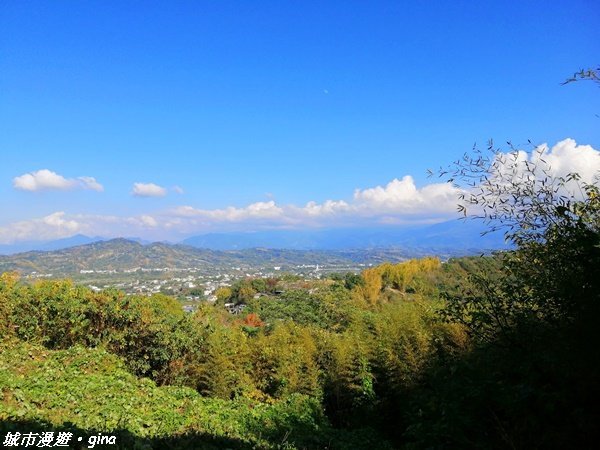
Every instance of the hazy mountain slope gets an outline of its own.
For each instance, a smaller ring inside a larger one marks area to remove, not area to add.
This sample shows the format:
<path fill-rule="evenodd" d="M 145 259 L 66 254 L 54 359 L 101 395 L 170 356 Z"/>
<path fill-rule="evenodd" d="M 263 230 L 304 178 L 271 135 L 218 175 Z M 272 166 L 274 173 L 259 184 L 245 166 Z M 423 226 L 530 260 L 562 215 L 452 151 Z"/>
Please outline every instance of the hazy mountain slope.
<path fill-rule="evenodd" d="M 488 228 L 480 222 L 454 220 L 432 225 L 404 227 L 327 229 L 319 230 L 274 230 L 243 233 L 213 233 L 191 237 L 183 241 L 184 244 L 200 248 L 208 248 L 216 250 L 227 250 L 260 247 L 269 248 L 338 250 L 345 249 L 364 249 L 380 247 L 400 247 L 462 251 L 476 251 L 506 248 L 502 234 L 496 233 L 480 236 Z"/>
<path fill-rule="evenodd" d="M 97 242 L 56 251 L 44 252 L 29 252 L 6 256 L 0 256 L 0 272 L 15 270 L 27 272 L 33 271 L 58 274 L 76 273 L 82 270 L 121 270 L 139 267 L 150 268 L 185 268 L 196 267 L 200 268 L 209 266 L 222 267 L 242 266 L 253 267 L 276 265 L 319 264 L 345 264 L 352 262 L 350 258 L 331 252 L 288 250 L 252 249 L 225 252 L 194 248 L 190 246 L 156 243 L 145 245 L 126 239 L 115 239 L 108 241 Z"/>
<path fill-rule="evenodd" d="M 378 263 L 428 255 L 436 255 L 443 258 L 487 252 L 507 247 L 500 232 L 481 237 L 481 232 L 486 229 L 481 223 L 472 221 L 451 221 L 433 225 L 409 228 L 349 229 L 311 230 L 306 231 L 278 230 L 249 233 L 210 234 L 186 239 L 183 244 L 153 243 L 145 245 L 135 240 L 121 238 L 105 241 L 99 241 L 53 251 L 33 251 L 0 257 L 0 272 L 12 270 L 61 274 L 77 273 L 81 270 L 124 270 L 138 267 L 149 268 L 263 267 L 272 266 L 291 266 L 305 264 L 321 264 Z M 92 239 L 84 236 L 76 236 L 46 245 L 49 248 Z"/>

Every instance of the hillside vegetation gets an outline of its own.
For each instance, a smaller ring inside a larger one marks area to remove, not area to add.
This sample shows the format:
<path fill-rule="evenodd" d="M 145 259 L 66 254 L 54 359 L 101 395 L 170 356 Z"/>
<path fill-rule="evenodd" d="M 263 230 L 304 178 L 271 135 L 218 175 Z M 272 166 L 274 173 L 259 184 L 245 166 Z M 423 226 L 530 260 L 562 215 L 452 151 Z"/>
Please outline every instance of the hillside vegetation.
<path fill-rule="evenodd" d="M 216 251 L 188 246 L 163 243 L 155 243 L 144 245 L 134 241 L 120 238 L 107 241 L 101 241 L 65 249 L 46 252 L 35 251 L 0 257 L 0 271 L 17 271 L 26 273 L 33 271 L 67 275 L 76 274 L 82 269 L 111 270 L 120 270 L 138 267 L 153 268 L 185 268 L 194 267 L 201 268 L 239 266 L 261 267 L 259 266 L 310 264 L 347 264 L 353 262 L 352 255 L 339 252 L 284 250 L 251 249 L 236 251 Z M 364 252 L 356 252 L 364 258 Z"/>
<path fill-rule="evenodd" d="M 15 273 L 0 276 L 0 431 L 5 432 L 39 430 L 72 430 L 77 434 L 112 433 L 118 437 L 117 448 L 224 448 L 289 449 L 482 448 L 499 449 L 594 448 L 598 444 L 600 347 L 597 323 L 600 304 L 600 196 L 596 186 L 582 185 L 583 199 L 564 197 L 553 187 L 543 195 L 514 189 L 508 199 L 502 183 L 498 190 L 469 200 L 484 208 L 493 202 L 509 206 L 491 219 L 512 228 L 507 234 L 517 248 L 494 256 L 453 259 L 443 264 L 436 258 L 415 259 L 396 264 L 385 263 L 356 274 L 335 274 L 312 282 L 296 277 L 242 279 L 218 292 L 216 305 L 204 305 L 192 314 L 184 314 L 177 300 L 167 296 L 128 296 L 116 290 L 92 291 L 66 280 L 23 284 Z M 248 305 L 241 315 L 231 315 L 222 307 L 223 303 Z"/>
<path fill-rule="evenodd" d="M 468 339 L 461 327 L 436 321 L 436 292 L 451 279 L 465 278 L 467 271 L 489 260 L 458 260 L 442 266 L 436 258 L 394 264 L 387 264 L 370 269 L 360 276 L 350 274 L 309 282 L 296 278 L 240 280 L 229 292 L 228 301 L 243 301 L 244 296 L 261 290 L 263 297 L 251 300 L 244 316 L 230 316 L 220 305 L 203 307 L 193 315 L 184 314 L 178 302 L 168 296 L 127 296 L 116 290 L 95 292 L 67 281 L 43 281 L 32 284 L 20 283 L 17 276 L 6 272 L 0 279 L 0 303 L 2 343 L 0 384 L 3 394 L 0 410 L 3 430 L 22 429 L 24 425 L 45 429 L 77 429 L 89 435 L 99 431 L 116 433 L 125 449 L 138 442 L 156 449 L 168 444 L 178 448 L 209 448 L 225 439 L 228 446 L 258 448 L 391 448 L 393 437 L 380 428 L 385 423 L 377 414 L 385 414 L 388 421 L 406 406 L 395 404 L 394 398 L 413 385 L 430 357 L 443 348 L 462 348 Z"/>

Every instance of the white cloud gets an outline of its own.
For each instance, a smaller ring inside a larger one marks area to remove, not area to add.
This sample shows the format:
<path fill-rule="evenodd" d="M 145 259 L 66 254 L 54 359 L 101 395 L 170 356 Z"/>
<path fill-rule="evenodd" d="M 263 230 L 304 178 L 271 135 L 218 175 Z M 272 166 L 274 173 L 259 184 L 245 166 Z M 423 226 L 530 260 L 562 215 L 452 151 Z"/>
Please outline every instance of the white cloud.
<path fill-rule="evenodd" d="M 101 192 L 104 190 L 104 187 L 99 183 L 92 177 L 83 176 L 78 178 L 79 184 L 85 189 L 89 189 Z"/>
<path fill-rule="evenodd" d="M 499 153 L 495 158 L 491 175 L 488 184 L 493 185 L 501 185 L 508 186 L 514 183 L 518 184 L 524 183 L 527 179 L 541 181 L 548 177 L 555 180 L 559 177 L 565 177 L 571 173 L 578 173 L 581 182 L 589 184 L 597 184 L 600 176 L 600 152 L 588 145 L 579 145 L 572 139 L 566 139 L 559 142 L 551 148 L 546 144 L 542 144 L 530 153 L 520 150 L 508 153 Z M 573 181 L 560 188 L 562 193 L 580 197 L 584 194 L 577 183 Z"/>
<path fill-rule="evenodd" d="M 328 216 L 347 213 L 352 211 L 353 207 L 349 205 L 346 201 L 340 200 L 341 201 L 326 200 L 323 204 L 319 204 L 313 201 L 309 202 L 302 208 L 298 210 L 299 213 L 307 215 L 311 217 Z"/>
<path fill-rule="evenodd" d="M 580 176 L 582 181 L 593 184 L 600 171 L 600 152 L 589 145 L 577 145 L 576 141 L 572 139 L 566 139 L 554 145 L 550 150 L 546 143 L 538 147 L 538 151 L 534 152 L 531 158 L 534 162 L 543 164 L 542 160 L 546 162 L 550 172 L 554 176 L 565 176 L 569 173 L 575 172 Z"/>
<path fill-rule="evenodd" d="M 133 184 L 132 195 L 139 197 L 161 197 L 165 196 L 167 192 L 166 189 L 160 186 L 153 183 L 145 183 L 137 182 Z"/>
<path fill-rule="evenodd" d="M 455 210 L 457 197 L 460 191 L 448 183 L 437 183 L 427 185 L 420 189 L 416 185 L 413 178 L 408 175 L 399 180 L 395 178 L 384 187 L 380 186 L 363 190 L 357 189 L 354 194 L 354 200 L 358 209 L 373 213 L 388 213 L 404 215 L 425 214 L 444 214 Z"/>
<path fill-rule="evenodd" d="M 142 224 L 148 227 L 152 227 L 153 228 L 158 226 L 158 221 L 153 217 L 148 215 L 144 215 L 140 217 L 140 220 Z"/>
<path fill-rule="evenodd" d="M 104 190 L 103 186 L 92 177 L 85 176 L 68 179 L 54 172 L 47 169 L 44 169 L 18 176 L 13 179 L 13 184 L 14 188 L 31 192 L 49 190 L 72 190 L 76 189 L 93 190 L 100 192 Z"/>
<path fill-rule="evenodd" d="M 200 218 L 213 221 L 222 222 L 238 222 L 251 219 L 276 219 L 284 217 L 284 209 L 276 205 L 274 201 L 257 202 L 242 208 L 230 207 L 222 209 L 205 210 L 201 209 L 197 209 L 191 206 L 181 206 L 172 211 L 175 216 Z"/>
<path fill-rule="evenodd" d="M 176 185 L 172 187 L 172 191 L 178 194 L 184 194 L 184 189 L 179 186 Z"/>
<path fill-rule="evenodd" d="M 347 199 L 332 199 L 321 202 L 310 201 L 303 205 L 279 204 L 274 199 L 252 203 L 245 206 L 210 209 L 203 209 L 188 205 L 169 210 L 128 217 L 90 215 L 68 215 L 63 212 L 57 212 L 41 218 L 12 223 L 0 228 L 0 242 L 11 242 L 22 240 L 59 238 L 78 233 L 94 236 L 139 236 L 148 239 L 175 239 L 197 233 L 245 229 L 311 227 L 420 223 L 432 223 L 455 217 L 459 190 L 448 183 L 433 183 L 419 187 L 411 176 L 407 175 L 399 179 L 395 179 L 384 185 L 358 189 Z M 567 139 L 550 148 L 541 145 L 539 154 L 528 155 L 524 152 L 516 156 L 522 164 L 540 157 L 548 163 L 550 172 L 556 176 L 563 176 L 570 172 L 577 171 L 585 182 L 594 182 L 594 178 L 600 171 L 600 152 L 590 146 L 578 145 L 572 139 Z M 166 189 L 151 183 L 135 183 L 133 195 L 148 196 L 166 196 Z M 57 184 L 69 181 L 59 176 Z"/>
<path fill-rule="evenodd" d="M 303 206 L 287 205 L 279 205 L 274 201 L 252 203 L 244 207 L 232 207 L 210 210 L 198 209 L 188 205 L 175 208 L 170 214 L 181 219 L 186 223 L 200 226 L 241 223 L 252 225 L 263 224 L 278 226 L 306 226 L 349 225 L 367 222 L 390 222 L 390 216 L 398 216 L 407 220 L 420 221 L 431 220 L 432 217 L 440 219 L 451 215 L 456 209 L 458 190 L 447 183 L 428 185 L 420 189 L 417 188 L 412 177 L 408 176 L 400 180 L 394 180 L 386 185 L 363 190 L 356 190 L 352 201 L 338 200 L 327 200 L 321 203 L 310 201 Z"/>
<path fill-rule="evenodd" d="M 56 239 L 66 237 L 81 232 L 81 224 L 72 218 L 66 218 L 64 212 L 56 212 L 47 216 L 37 219 L 15 222 L 4 227 L 0 227 L 0 242 L 9 243 L 24 240 L 36 239 L 34 240 Z"/>

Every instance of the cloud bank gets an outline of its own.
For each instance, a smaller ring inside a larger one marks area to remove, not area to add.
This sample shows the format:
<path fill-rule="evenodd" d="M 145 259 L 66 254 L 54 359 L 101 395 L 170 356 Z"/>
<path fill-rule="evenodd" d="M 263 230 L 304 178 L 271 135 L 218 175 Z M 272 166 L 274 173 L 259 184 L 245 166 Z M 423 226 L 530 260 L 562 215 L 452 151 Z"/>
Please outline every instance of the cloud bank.
<path fill-rule="evenodd" d="M 218 209 L 205 209 L 184 205 L 160 212 L 128 217 L 72 214 L 56 212 L 42 218 L 12 223 L 0 228 L 0 243 L 11 243 L 16 241 L 33 239 L 38 240 L 62 238 L 78 233 L 97 236 L 138 236 L 150 239 L 180 238 L 191 234 L 214 231 L 250 229 L 314 227 L 401 223 L 429 223 L 450 218 L 454 210 L 458 191 L 447 183 L 431 184 L 418 189 L 411 176 L 406 176 L 400 180 L 396 179 L 384 186 L 355 191 L 352 200 L 328 200 L 322 203 L 308 202 L 303 206 L 289 205 L 278 205 L 274 200 L 252 203 L 244 207 L 229 207 Z M 162 191 L 158 188 L 138 188 L 138 196 L 160 196 Z"/>
<path fill-rule="evenodd" d="M 493 162 L 494 171 L 490 175 L 488 184 L 509 187 L 513 185 L 525 184 L 528 180 L 532 181 L 545 182 L 546 178 L 556 181 L 560 178 L 567 179 L 569 174 L 576 173 L 579 177 L 579 182 L 574 180 L 568 181 L 562 186 L 555 185 L 560 193 L 581 200 L 585 196 L 580 184 L 598 184 L 600 180 L 600 152 L 588 145 L 579 145 L 572 139 L 565 139 L 551 148 L 546 143 L 537 147 L 530 153 L 520 150 L 509 153 L 501 153 L 496 156 Z"/>
<path fill-rule="evenodd" d="M 128 217 L 68 214 L 56 212 L 42 218 L 16 222 L 0 227 L 0 244 L 30 239 L 51 239 L 65 237 L 78 233 L 104 237 L 127 236 L 137 236 L 149 239 L 175 239 L 213 231 L 248 230 L 279 228 L 374 226 L 385 224 L 403 224 L 432 223 L 456 217 L 456 208 L 461 190 L 448 183 L 432 183 L 419 187 L 411 176 L 407 175 L 399 179 L 394 179 L 384 185 L 356 189 L 348 199 L 328 200 L 321 203 L 310 201 L 303 205 L 279 204 L 273 200 L 255 202 L 243 207 L 230 207 L 207 209 L 191 205 L 181 205 L 168 210 Z M 588 145 L 578 145 L 573 139 L 567 139 L 550 148 L 545 144 L 530 154 L 523 152 L 517 155 L 520 161 L 533 161 L 537 158 L 543 158 L 547 165 L 546 169 L 553 176 L 563 176 L 570 172 L 578 172 L 583 182 L 597 183 L 600 172 L 600 152 Z M 167 189 L 152 183 L 135 183 L 132 194 L 143 197 L 158 197 L 166 195 Z M 70 182 L 59 176 L 53 179 L 55 183 Z"/>
<path fill-rule="evenodd" d="M 81 232 L 81 225 L 78 221 L 71 218 L 65 218 L 66 214 L 60 211 L 41 218 L 24 221 L 15 222 L 5 227 L 0 227 L 0 242 L 4 243 L 8 243 L 26 240 L 45 240 L 56 239 L 71 236 L 74 234 Z"/>
<path fill-rule="evenodd" d="M 411 176 L 406 176 L 401 179 L 394 179 L 384 186 L 355 190 L 352 200 L 328 200 L 322 203 L 311 201 L 302 206 L 290 205 L 278 205 L 275 201 L 259 202 L 253 203 L 241 208 L 231 207 L 220 209 L 202 209 L 187 205 L 170 210 L 170 216 L 179 220 L 179 223 L 186 222 L 200 227 L 212 224 L 226 225 L 236 223 L 282 226 L 315 226 L 358 225 L 368 223 L 389 223 L 391 218 L 395 218 L 397 222 L 427 222 L 449 217 L 455 210 L 459 190 L 447 183 L 437 183 L 418 188 Z"/>
<path fill-rule="evenodd" d="M 13 179 L 13 187 L 16 189 L 33 192 L 51 190 L 76 190 L 74 189 L 91 190 L 101 192 L 104 190 L 103 186 L 97 182 L 95 178 L 87 176 L 83 176 L 69 179 L 47 169 L 43 169 L 18 176 Z"/>

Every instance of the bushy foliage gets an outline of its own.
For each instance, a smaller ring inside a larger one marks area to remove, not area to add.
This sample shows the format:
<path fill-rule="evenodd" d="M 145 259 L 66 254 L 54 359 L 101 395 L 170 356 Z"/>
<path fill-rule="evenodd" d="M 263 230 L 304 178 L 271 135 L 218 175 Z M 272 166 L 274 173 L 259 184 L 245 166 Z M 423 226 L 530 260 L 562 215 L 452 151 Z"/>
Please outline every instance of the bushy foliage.
<path fill-rule="evenodd" d="M 227 446 L 266 448 L 362 448 L 386 448 L 382 435 L 403 447 L 501 447 L 507 442 L 514 447 L 543 448 L 554 442 L 565 446 L 579 427 L 589 434 L 592 421 L 584 395 L 597 395 L 591 385 L 598 372 L 585 363 L 585 357 L 598 356 L 597 335 L 588 314 L 594 303 L 585 301 L 586 308 L 565 308 L 560 315 L 555 307 L 595 293 L 589 274 L 596 270 L 591 239 L 595 196 L 581 210 L 587 214 L 572 231 L 548 227 L 548 238 L 497 256 L 453 259 L 442 264 L 431 258 L 368 268 L 348 285 L 346 275 L 334 280 L 286 281 L 279 290 L 250 300 L 246 316 L 232 316 L 220 306 L 202 305 L 195 314 L 185 315 L 177 302 L 168 296 L 127 296 L 117 291 L 94 292 L 67 281 L 47 281 L 30 285 L 19 282 L 14 273 L 0 277 L 0 307 L 4 316 L 1 327 L 5 351 L 3 387 L 5 420 L 12 421 L 20 417 L 57 425 L 69 423 L 84 430 L 121 430 L 123 439 L 147 439 L 144 444 L 160 446 L 175 436 L 201 435 L 203 439 L 234 439 Z M 567 282 L 577 283 L 578 291 L 562 294 L 552 285 L 539 282 L 562 270 Z M 580 412 L 547 433 L 547 423 L 556 423 L 556 411 L 569 408 Z M 90 395 L 99 395 L 102 390 L 110 393 L 94 407 Z M 88 404 L 73 416 L 69 402 Z M 182 438 L 174 448 L 194 448 L 190 441 Z M 573 253 L 588 256 L 573 264 Z M 501 316 L 489 305 L 506 307 Z M 50 400 L 64 391 L 67 400 Z M 262 289 L 267 283 L 244 281 Z M 521 264 L 530 272 L 513 270 Z M 525 264 L 536 256 L 536 265 Z M 575 384 L 587 387 L 573 390 Z"/>
<path fill-rule="evenodd" d="M 319 381 L 319 368 L 316 361 L 317 357 L 317 350 L 315 342 L 308 328 L 300 326 L 292 321 L 279 322 L 268 335 L 262 334 L 258 336 L 252 346 L 253 376 L 259 386 L 261 391 L 274 398 L 282 398 L 293 393 L 306 394 L 316 398 L 320 398 L 321 392 Z"/>
<path fill-rule="evenodd" d="M 355 299 L 356 289 L 366 284 L 364 273 L 338 282 L 301 282 L 295 279 L 286 281 L 287 290 L 251 300 L 247 315 L 240 318 L 231 317 L 221 306 L 202 305 L 193 315 L 185 315 L 176 301 L 163 295 L 150 297 L 128 296 L 114 290 L 95 292 L 66 281 L 46 281 L 31 285 L 20 283 L 15 275 L 5 274 L 0 280 L 0 307 L 4 313 L 2 328 L 5 345 L 18 353 L 25 348 L 35 348 L 41 358 L 67 358 L 67 372 L 73 370 L 56 389 L 68 391 L 67 385 L 82 383 L 85 375 L 100 376 L 102 389 L 113 390 L 108 399 L 120 396 L 115 408 L 120 410 L 121 400 L 128 402 L 127 383 L 139 383 L 133 376 L 150 377 L 154 383 L 173 386 L 169 392 L 197 399 L 212 399 L 198 406 L 209 410 L 213 407 L 246 408 L 255 413 L 256 421 L 233 415 L 244 423 L 254 423 L 252 436 L 262 436 L 261 447 L 267 448 L 275 442 L 289 442 L 293 433 L 300 434 L 306 448 L 323 448 L 323 436 L 336 436 L 342 448 L 383 448 L 388 444 L 369 431 L 359 431 L 366 425 L 383 431 L 390 416 L 399 410 L 391 406 L 405 395 L 424 368 L 440 334 L 433 323 L 434 309 L 413 300 L 378 300 L 371 304 Z M 157 436 L 152 425 L 142 425 L 144 432 L 119 418 L 105 419 L 108 400 L 96 409 L 81 409 L 83 415 L 100 414 L 104 423 L 90 417 L 74 421 L 64 408 L 53 419 L 51 410 L 36 409 L 27 418 L 57 423 L 56 418 L 84 429 L 108 430 L 118 426 L 137 436 Z M 164 409 L 176 408 L 193 417 L 191 410 L 175 405 L 171 399 L 154 393 L 155 386 L 137 393 L 142 397 L 153 396 L 164 401 Z M 165 433 L 188 433 L 201 428 L 190 424 L 195 420 L 206 421 L 202 414 L 174 428 L 165 425 Z M 223 427 L 210 431 L 211 437 L 228 434 L 228 422 L 218 415 L 216 421 Z M 144 413 L 133 407 L 124 407 L 129 413 L 128 419 L 144 423 Z M 19 387 L 5 379 L 7 393 L 31 389 L 30 385 Z M 328 419 L 338 426 L 352 428 L 352 432 L 340 434 L 329 428 Z M 252 281 L 254 287 L 273 289 L 277 283 Z M 53 392 L 48 386 L 57 379 L 52 374 L 38 390 Z M 120 389 L 110 385 L 114 378 L 127 377 Z M 386 267 L 371 269 L 381 278 L 392 269 Z M 289 429 L 281 435 L 282 421 L 289 420 Z M 421 274 L 432 272 L 425 261 Z M 17 358 L 11 371 L 25 362 Z M 236 289 L 222 293 L 233 298 Z M 89 365 L 82 364 L 85 357 L 90 359 Z M 153 402 L 145 410 L 153 412 Z"/>
<path fill-rule="evenodd" d="M 13 426 L 30 420 L 29 430 L 33 431 L 42 424 L 45 431 L 60 429 L 77 429 L 90 435 L 98 432 L 117 434 L 117 445 L 105 447 L 126 449 L 137 448 L 155 449 L 172 448 L 256 448 L 265 449 L 288 448 L 348 448 L 335 443 L 352 441 L 356 448 L 386 448 L 387 444 L 368 431 L 347 435 L 331 428 L 322 413 L 318 401 L 302 395 L 290 395 L 284 400 L 267 404 L 243 399 L 233 401 L 202 397 L 192 389 L 177 387 L 158 387 L 149 379 L 138 379 L 126 371 L 122 360 L 104 350 L 92 350 L 77 346 L 64 350 L 48 350 L 42 347 L 8 339 L 0 345 L 0 386 L 4 394 L 0 402 L 0 431 L 12 431 Z"/>
<path fill-rule="evenodd" d="M 414 292 L 417 287 L 419 278 L 426 274 L 438 270 L 441 264 L 438 258 L 427 257 L 418 260 L 414 259 L 396 264 L 387 263 L 371 268 L 367 269 L 362 272 L 362 282 L 354 284 L 353 289 L 356 298 L 361 299 L 369 305 L 373 305 L 379 303 L 385 298 L 380 295 L 382 290 L 391 289 L 395 290 L 403 294 L 409 291 Z"/>
<path fill-rule="evenodd" d="M 473 338 L 466 352 L 442 352 L 423 373 L 412 394 L 413 405 L 404 413 L 408 424 L 404 438 L 410 448 L 594 448 L 599 440 L 597 404 L 600 397 L 597 381 L 600 375 L 599 356 L 600 335 L 597 324 L 600 301 L 600 205 L 597 186 L 579 182 L 576 174 L 554 178 L 545 170 L 542 155 L 533 158 L 541 167 L 517 154 L 505 156 L 496 154 L 492 158 L 466 156 L 456 164 L 451 176 L 476 181 L 464 198 L 468 204 L 460 207 L 467 214 L 469 204 L 475 217 L 488 221 L 491 227 L 504 229 L 507 238 L 515 244 L 515 250 L 501 255 L 501 272 L 471 274 L 466 282 L 444 296 L 446 305 L 440 312 L 446 321 L 464 326 Z"/>
<path fill-rule="evenodd" d="M 311 325 L 323 328 L 344 329 L 351 319 L 352 309 L 350 292 L 345 289 L 335 285 L 328 288 L 318 290 L 312 293 L 305 289 L 290 289 L 275 297 L 263 297 L 253 300 L 249 304 L 251 312 L 256 312 L 266 324 L 272 325 L 279 321 L 290 320 L 302 325 Z"/>
<path fill-rule="evenodd" d="M 486 221 L 492 230 L 503 229 L 507 240 L 513 241 L 516 251 L 508 252 L 503 259 L 503 278 L 480 277 L 474 280 L 475 290 L 448 296 L 448 317 L 466 324 L 473 332 L 491 339 L 496 331 L 505 331 L 521 320 L 542 320 L 562 323 L 574 320 L 575 316 L 591 313 L 590 308 L 597 308 L 600 290 L 600 197 L 597 185 L 580 182 L 578 175 L 573 173 L 563 177 L 551 176 L 549 165 L 544 160 L 543 150 L 536 149 L 534 155 L 529 159 L 513 149 L 512 153 L 506 154 L 496 150 L 490 145 L 491 157 L 477 152 L 476 157 L 466 156 L 452 168 L 453 181 L 463 188 L 475 183 L 463 196 L 464 203 L 458 207 L 466 214 L 473 209 L 472 217 Z"/>
<path fill-rule="evenodd" d="M 158 381 L 173 378 L 168 369 L 178 360 L 195 352 L 197 344 L 202 340 L 200 332 L 184 314 L 179 304 L 173 298 L 162 295 L 149 297 L 128 296 L 114 289 L 98 293 L 66 281 L 43 281 L 33 285 L 7 284 L 0 285 L 0 295 L 10 297 L 5 321 L 19 338 L 40 343 L 51 349 L 63 349 L 78 344 L 90 347 L 102 345 L 116 354 L 125 357 L 130 368 L 135 374 L 154 377 Z"/>

